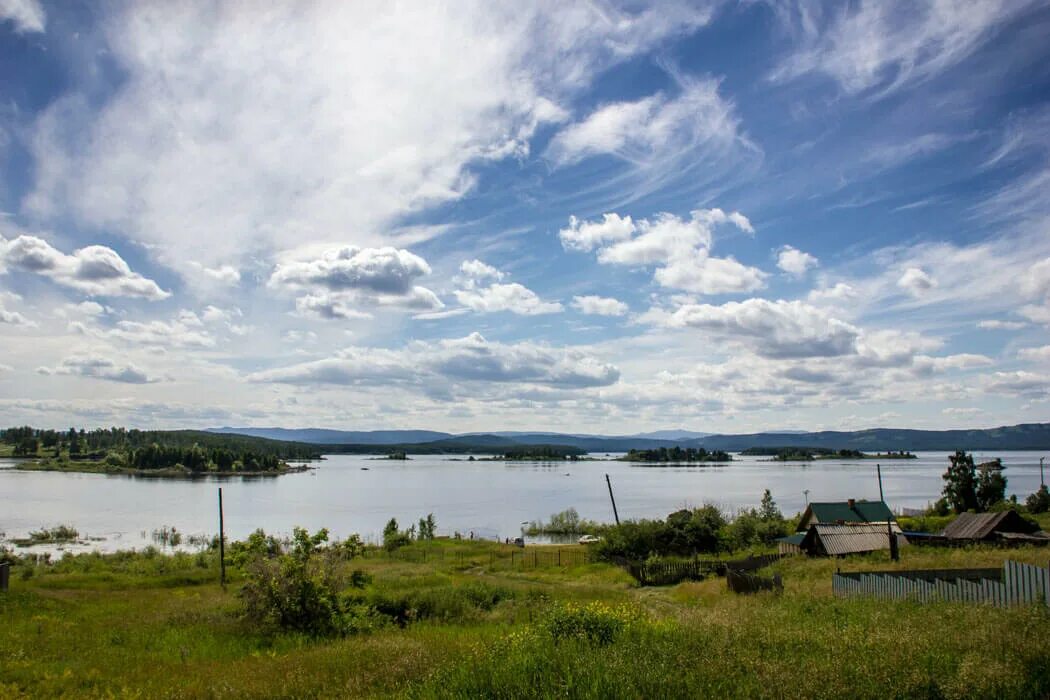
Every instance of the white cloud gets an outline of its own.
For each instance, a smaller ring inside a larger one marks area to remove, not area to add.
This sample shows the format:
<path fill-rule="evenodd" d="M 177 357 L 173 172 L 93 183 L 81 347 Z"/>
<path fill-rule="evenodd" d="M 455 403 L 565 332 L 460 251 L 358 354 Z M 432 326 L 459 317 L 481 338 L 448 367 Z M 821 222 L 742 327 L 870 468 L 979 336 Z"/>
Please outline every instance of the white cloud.
<path fill-rule="evenodd" d="M 478 312 L 492 312 L 507 311 L 523 315 L 533 315 L 562 312 L 563 308 L 559 302 L 545 302 L 533 291 L 518 283 L 495 283 L 485 287 L 456 290 L 454 293 L 458 301 L 464 306 Z"/>
<path fill-rule="evenodd" d="M 1019 321 L 1008 321 L 995 319 L 981 320 L 977 324 L 978 328 L 986 330 L 1019 330 L 1028 326 L 1028 323 Z"/>
<path fill-rule="evenodd" d="M 331 319 L 366 318 L 371 315 L 359 307 L 381 307 L 417 310 L 435 310 L 445 306 L 432 291 L 414 283 L 418 278 L 430 274 L 431 269 L 424 259 L 408 251 L 391 247 L 365 248 L 347 246 L 325 251 L 320 257 L 307 260 L 294 260 L 278 263 L 268 281 L 271 288 L 303 291 L 308 292 L 295 301 L 298 313 Z"/>
<path fill-rule="evenodd" d="M 215 337 L 202 328 L 203 322 L 192 312 L 184 311 L 171 321 L 154 320 L 145 322 L 120 320 L 111 328 L 103 328 L 73 321 L 69 326 L 72 331 L 99 338 L 120 340 L 128 343 L 163 348 L 210 348 L 216 345 Z"/>
<path fill-rule="evenodd" d="M 633 162 L 645 161 L 668 154 L 678 154 L 701 146 L 714 152 L 728 150 L 739 141 L 738 120 L 733 112 L 733 105 L 719 96 L 717 80 L 697 80 L 682 83 L 680 95 L 673 97 L 660 93 L 632 102 L 611 103 L 598 108 L 584 119 L 563 129 L 550 142 L 546 155 L 558 165 L 571 164 L 591 155 L 612 154 Z"/>
<path fill-rule="evenodd" d="M 474 259 L 462 263 L 460 267 L 460 272 L 464 274 L 469 280 L 480 280 L 493 279 L 498 281 L 504 279 L 504 273 L 492 266 L 487 264 L 480 260 Z"/>
<path fill-rule="evenodd" d="M 216 267 L 207 267 L 200 263 L 192 260 L 189 264 L 191 268 L 202 275 L 207 279 L 228 286 L 232 286 L 238 284 L 241 279 L 240 271 L 234 266 L 227 264 L 220 265 Z"/>
<path fill-rule="evenodd" d="M 1050 298 L 1050 256 L 1032 265 L 1024 274 L 1020 282 L 1020 286 L 1022 293 L 1031 298 L 1042 298 L 1046 297 Z"/>
<path fill-rule="evenodd" d="M 348 385 L 399 382 L 428 382 L 436 378 L 455 382 L 484 383 L 536 384 L 571 389 L 606 386 L 619 380 L 619 369 L 583 351 L 571 348 L 556 348 L 528 342 L 509 344 L 489 341 L 476 332 L 464 338 L 443 340 L 432 343 L 416 342 L 401 350 L 370 348 L 350 348 L 331 358 L 255 373 L 248 378 L 257 382 Z"/>
<path fill-rule="evenodd" d="M 857 290 L 852 286 L 843 282 L 839 282 L 831 287 L 824 287 L 811 290 L 807 296 L 808 301 L 812 303 L 829 302 L 831 303 L 852 301 L 857 298 L 858 294 Z"/>
<path fill-rule="evenodd" d="M 134 3 L 106 8 L 112 12 L 101 21 L 105 60 L 122 76 L 117 91 L 101 103 L 91 97 L 94 83 L 53 102 L 36 122 L 31 145 L 37 179 L 24 207 L 35 216 L 72 219 L 150 244 L 163 259 L 194 259 L 209 267 L 296 246 L 306 237 L 335 245 L 346 230 L 367 247 L 398 242 L 391 229 L 405 215 L 464 196 L 475 184 L 474 164 L 526 154 L 537 127 L 566 117 L 560 106 L 589 85 L 591 77 L 666 40 L 696 30 L 711 18 L 710 8 L 677 3 L 637 10 L 584 4 L 467 2 L 450 4 L 368 2 L 275 7 L 263 14 L 246 5 L 225 6 L 221 13 L 204 4 Z"/>
<path fill-rule="evenodd" d="M 822 310 L 798 301 L 770 300 L 753 298 L 740 302 L 731 302 L 718 306 L 707 304 L 687 304 L 670 313 L 659 311 L 649 311 L 642 319 L 671 328 L 694 328 L 709 331 L 719 335 L 747 341 L 758 355 L 773 358 L 829 357 L 854 354 L 857 350 L 858 328 L 832 317 Z"/>
<path fill-rule="evenodd" d="M 20 235 L 10 241 L 0 237 L 0 271 L 5 267 L 46 276 L 59 284 L 93 296 L 113 296 L 138 297 L 153 300 L 165 299 L 171 294 L 163 290 L 154 282 L 131 270 L 127 263 L 113 250 L 107 247 L 95 245 L 77 249 L 71 255 L 64 254 L 39 237 L 27 235 Z"/>
<path fill-rule="evenodd" d="M 614 298 L 604 297 L 593 295 L 584 295 L 582 296 L 574 296 L 572 306 L 582 313 L 587 314 L 606 316 L 622 316 L 626 314 L 629 309 L 628 305 Z"/>
<path fill-rule="evenodd" d="M 939 0 L 866 0 L 848 7 L 831 6 L 828 11 L 807 13 L 808 25 L 804 30 L 810 37 L 808 45 L 790 57 L 773 72 L 773 80 L 791 79 L 810 72 L 822 73 L 833 79 L 848 93 L 857 93 L 877 88 L 888 91 L 910 81 L 921 80 L 938 73 L 959 62 L 992 36 L 997 29 L 1035 3 L 1028 0 L 969 0 L 965 2 L 943 2 Z M 822 15 L 830 15 L 830 22 L 820 22 Z M 818 23 L 827 25 L 818 30 Z"/>
<path fill-rule="evenodd" d="M 0 21 L 9 21 L 13 23 L 16 33 L 41 33 L 45 31 L 46 17 L 44 9 L 37 0 L 0 0 Z"/>
<path fill-rule="evenodd" d="M 1024 371 L 1016 371 L 1014 372 L 996 372 L 985 379 L 985 390 L 992 393 L 1040 398 L 1050 395 L 1050 376 Z"/>
<path fill-rule="evenodd" d="M 654 272 L 654 280 L 662 286 L 703 294 L 718 294 L 748 292 L 764 287 L 766 273 L 738 262 L 733 257 L 719 258 L 710 255 L 713 238 L 713 229 L 716 225 L 731 224 L 746 233 L 755 232 L 750 221 L 739 212 L 726 213 L 719 208 L 692 211 L 688 221 L 669 213 L 660 213 L 653 220 L 645 219 L 634 221 L 630 218 L 607 213 L 600 222 L 587 222 L 571 217 L 569 227 L 559 232 L 564 249 L 588 251 L 597 248 L 598 263 L 637 266 L 661 266 Z"/>
<path fill-rule="evenodd" d="M 818 265 L 818 261 L 816 257 L 788 245 L 780 249 L 778 256 L 777 267 L 792 276 L 800 278 L 804 276 L 808 270 Z"/>
<path fill-rule="evenodd" d="M 8 293 L 0 292 L 0 324 L 5 324 L 17 326 L 33 327 L 37 325 L 21 313 L 16 311 L 12 311 L 5 308 L 5 299 L 17 300 L 21 297 Z"/>
<path fill-rule="evenodd" d="M 156 381 L 144 371 L 132 364 L 119 364 L 111 359 L 95 355 L 76 355 L 65 358 L 56 368 L 39 367 L 37 373 L 46 374 L 73 375 L 123 383 L 142 384 Z"/>
<path fill-rule="evenodd" d="M 1043 345 L 1045 346 L 1035 347 L 1023 348 L 1018 351 L 1018 358 L 1024 360 L 1034 362 L 1050 362 L 1050 345 Z"/>
<path fill-rule="evenodd" d="M 909 267 L 900 277 L 897 282 L 897 286 L 911 295 L 915 297 L 920 297 L 936 286 L 936 281 L 920 268 L 914 267 Z"/>
<path fill-rule="evenodd" d="M 1017 310 L 1018 314 L 1034 323 L 1050 326 L 1050 305 L 1026 305 Z"/>
<path fill-rule="evenodd" d="M 559 230 L 559 237 L 565 249 L 589 252 L 608 243 L 626 240 L 632 236 L 636 228 L 630 216 L 622 217 L 615 213 L 605 213 L 601 221 L 588 222 L 579 220 L 576 216 L 571 216 L 569 227 Z"/>

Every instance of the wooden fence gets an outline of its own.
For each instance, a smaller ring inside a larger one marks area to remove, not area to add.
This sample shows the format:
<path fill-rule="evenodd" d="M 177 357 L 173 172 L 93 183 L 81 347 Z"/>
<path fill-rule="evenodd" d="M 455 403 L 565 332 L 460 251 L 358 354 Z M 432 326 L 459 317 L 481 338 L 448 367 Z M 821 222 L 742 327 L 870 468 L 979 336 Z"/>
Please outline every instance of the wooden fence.
<path fill-rule="evenodd" d="M 379 549 L 367 550 L 364 556 L 368 558 L 382 558 L 420 563 L 435 562 L 448 562 L 458 566 L 488 566 L 494 568 L 505 568 L 528 569 L 559 567 L 573 567 L 592 563 L 595 559 L 589 550 L 578 548 L 566 548 L 545 546 L 524 548 L 513 546 L 495 546 L 487 551 L 440 548 L 428 549 L 424 547 L 416 547 L 387 551 Z"/>
<path fill-rule="evenodd" d="M 779 574 L 775 574 L 772 578 L 758 576 L 738 570 L 729 569 L 726 574 L 727 586 L 730 591 L 740 594 L 748 594 L 763 591 L 783 591 L 783 583 Z"/>
<path fill-rule="evenodd" d="M 852 597 L 867 596 L 898 600 L 970 602 L 988 604 L 1000 607 L 1023 604 L 1041 604 L 1050 606 L 1050 569 L 1012 561 L 1005 561 L 1002 569 L 963 569 L 837 573 L 833 575 L 833 593 L 840 597 Z"/>

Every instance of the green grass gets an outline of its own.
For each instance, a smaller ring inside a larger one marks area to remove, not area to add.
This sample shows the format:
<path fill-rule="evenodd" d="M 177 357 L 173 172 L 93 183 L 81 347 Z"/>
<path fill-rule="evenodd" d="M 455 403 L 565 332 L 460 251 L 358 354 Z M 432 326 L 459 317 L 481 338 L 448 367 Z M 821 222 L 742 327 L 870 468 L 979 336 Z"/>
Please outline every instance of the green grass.
<path fill-rule="evenodd" d="M 84 556 L 63 558 L 48 566 L 14 566 L 10 593 L 0 595 L 0 694 L 4 697 L 662 697 L 1034 697 L 1050 695 L 1050 615 L 1045 608 L 1001 610 L 983 606 L 833 599 L 830 590 L 834 570 L 999 566 L 1005 557 L 1047 566 L 1050 549 L 904 549 L 901 563 L 893 566 L 883 554 L 843 560 L 787 559 L 775 567 L 785 580 L 784 595 L 733 596 L 720 578 L 663 588 L 638 588 L 622 570 L 602 564 L 538 568 L 510 566 L 510 547 L 440 540 L 395 554 L 356 559 L 347 565 L 370 573 L 375 581 L 357 595 L 398 619 L 378 631 L 331 641 L 267 632 L 241 619 L 237 571 L 225 591 L 219 585 L 215 554 Z"/>

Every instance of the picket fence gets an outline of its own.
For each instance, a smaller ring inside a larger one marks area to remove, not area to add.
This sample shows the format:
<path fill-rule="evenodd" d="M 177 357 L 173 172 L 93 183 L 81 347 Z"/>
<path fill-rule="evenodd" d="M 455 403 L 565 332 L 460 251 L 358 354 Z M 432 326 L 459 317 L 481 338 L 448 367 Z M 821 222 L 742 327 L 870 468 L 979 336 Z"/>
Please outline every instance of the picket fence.
<path fill-rule="evenodd" d="M 1050 605 L 1050 567 L 1042 567 L 1006 560 L 1001 569 L 957 569 L 837 573 L 833 575 L 833 593 L 839 597 L 860 597 L 864 596 L 898 600 L 968 602 L 988 604 L 998 607 L 1027 604 Z"/>

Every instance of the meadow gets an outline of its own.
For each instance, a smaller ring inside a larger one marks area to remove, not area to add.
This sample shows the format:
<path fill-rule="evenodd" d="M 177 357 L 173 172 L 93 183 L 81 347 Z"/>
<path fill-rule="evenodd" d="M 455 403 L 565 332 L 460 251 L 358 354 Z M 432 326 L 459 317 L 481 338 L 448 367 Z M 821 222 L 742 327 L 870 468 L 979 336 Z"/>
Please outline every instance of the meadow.
<path fill-rule="evenodd" d="M 155 551 L 66 557 L 49 563 L 20 561 L 12 569 L 11 591 L 0 595 L 0 694 L 4 697 L 463 697 L 816 697 L 1039 698 L 1050 694 L 1050 613 L 1045 606 L 1001 610 L 983 606 L 835 599 L 830 592 L 833 570 L 997 566 L 1005 558 L 1047 566 L 1050 551 L 1038 548 L 907 549 L 898 565 L 882 553 L 840 560 L 789 558 L 773 567 L 786 583 L 783 594 L 734 595 L 721 577 L 667 587 L 640 588 L 621 568 L 566 554 L 579 547 L 564 547 L 563 565 L 531 566 L 512 545 L 438 539 L 387 552 L 375 549 L 342 564 L 361 572 L 367 583 L 351 595 L 378 614 L 353 634 L 332 639 L 279 631 L 246 619 L 240 593 L 245 573 L 231 566 L 226 588 L 219 586 L 218 556 L 212 551 L 166 555 Z"/>

